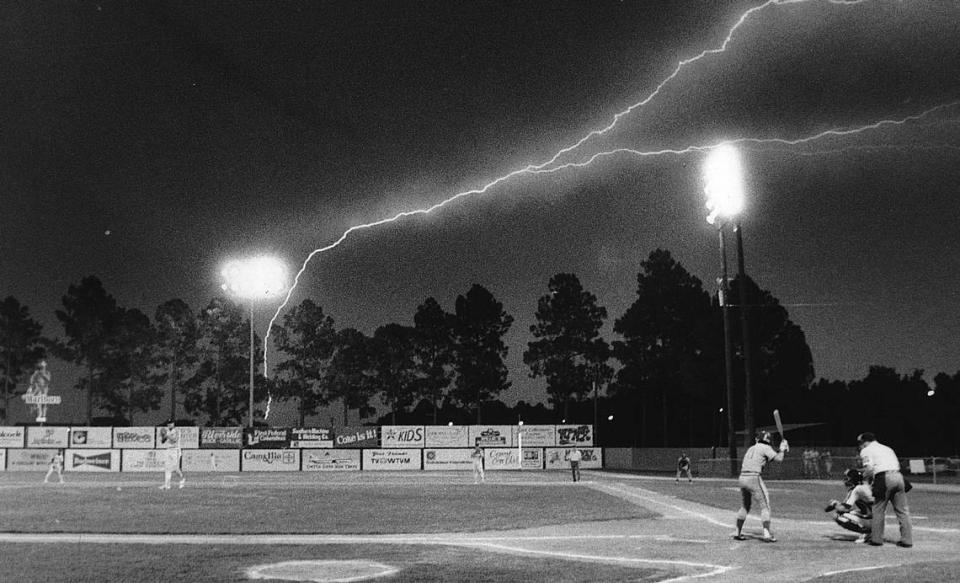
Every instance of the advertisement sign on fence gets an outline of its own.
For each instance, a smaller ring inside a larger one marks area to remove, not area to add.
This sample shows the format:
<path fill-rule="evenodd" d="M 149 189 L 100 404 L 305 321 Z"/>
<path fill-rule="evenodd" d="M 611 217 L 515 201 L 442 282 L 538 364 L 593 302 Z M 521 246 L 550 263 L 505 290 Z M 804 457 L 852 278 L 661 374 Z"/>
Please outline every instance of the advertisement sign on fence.
<path fill-rule="evenodd" d="M 25 427 L 14 427 L 4 426 L 0 428 L 0 448 L 23 448 L 25 444 Z"/>
<path fill-rule="evenodd" d="M 0 471 L 2 471 L 6 470 L 6 450 L 1 448 L 0 449 Z"/>
<path fill-rule="evenodd" d="M 176 426 L 176 430 L 179 438 L 178 444 L 181 449 L 197 449 L 199 446 L 199 440 L 200 428 L 193 426 Z M 155 428 L 155 443 L 160 447 L 164 446 L 163 436 L 167 430 L 165 426 Z"/>
<path fill-rule="evenodd" d="M 51 458 L 59 451 L 55 449 L 7 449 L 7 471 L 36 471 L 41 470 L 45 471 L 49 466 Z"/>
<path fill-rule="evenodd" d="M 334 432 L 335 434 L 335 447 L 342 448 L 375 448 L 379 447 L 379 437 L 380 439 L 379 427 L 345 427 L 337 427 Z"/>
<path fill-rule="evenodd" d="M 121 468 L 123 472 L 163 472 L 167 453 L 167 450 L 163 449 L 159 450 L 126 449 L 122 450 L 121 461 Z"/>
<path fill-rule="evenodd" d="M 361 461 L 360 450 L 356 449 L 304 449 L 302 453 L 302 471 L 359 471 L 361 467 Z"/>
<path fill-rule="evenodd" d="M 423 448 L 425 439 L 424 426 L 383 426 L 381 429 L 381 448 L 412 448 L 410 447 Z"/>
<path fill-rule="evenodd" d="M 473 465 L 471 455 L 473 450 L 468 448 L 450 449 L 452 448 L 440 449 L 434 449 L 428 448 L 423 451 L 423 470 L 472 470 Z"/>
<path fill-rule="evenodd" d="M 570 452 L 574 449 L 579 449 L 582 454 L 582 459 L 580 465 L 581 469 L 598 469 L 602 468 L 602 449 L 590 447 L 580 447 L 576 448 L 546 448 L 546 469 L 570 469 L 568 457 Z"/>
<path fill-rule="evenodd" d="M 120 449 L 155 449 L 155 427 L 151 426 L 149 427 L 117 427 L 113 429 L 113 447 Z"/>
<path fill-rule="evenodd" d="M 65 448 L 68 446 L 69 433 L 69 428 L 65 427 L 48 427 L 33 426 L 27 427 L 26 440 L 26 446 L 29 448 Z"/>
<path fill-rule="evenodd" d="M 446 448 L 461 448 L 469 446 L 468 426 L 425 426 L 425 447 Z"/>
<path fill-rule="evenodd" d="M 112 429 L 109 427 L 70 427 L 70 448 L 96 448 L 103 449 L 112 447 Z"/>
<path fill-rule="evenodd" d="M 421 450 L 417 449 L 363 449 L 363 461 L 362 470 L 367 471 L 421 470 Z"/>
<path fill-rule="evenodd" d="M 184 472 L 240 472 L 240 451 L 235 449 L 208 449 L 206 450 L 182 450 L 181 467 Z"/>
<path fill-rule="evenodd" d="M 593 445 L 593 436 L 592 425 L 558 425 L 556 428 L 556 446 L 567 446 L 582 445 L 589 446 Z"/>
<path fill-rule="evenodd" d="M 517 438 L 522 429 L 522 447 L 551 447 L 556 446 L 556 426 L 552 425 L 523 425 L 523 426 L 512 426 L 512 444 L 515 446 L 521 445 Z"/>
<path fill-rule="evenodd" d="M 523 448 L 523 465 L 521 469 L 518 457 L 518 448 L 511 448 L 507 449 L 499 448 L 492 448 L 484 450 L 485 458 L 485 469 L 490 470 L 517 470 L 522 469 L 537 470 L 543 469 L 543 450 L 540 448 Z"/>
<path fill-rule="evenodd" d="M 241 452 L 241 471 L 268 471 L 277 472 L 300 471 L 300 450 L 296 449 L 246 449 Z"/>
<path fill-rule="evenodd" d="M 90 450 L 86 449 L 68 449 L 65 458 L 65 468 L 67 471 L 88 472 L 120 472 L 120 451 L 115 449 Z"/>
<path fill-rule="evenodd" d="M 243 442 L 245 448 L 281 449 L 290 447 L 290 432 L 289 428 L 271 428 L 267 427 L 263 428 L 256 427 L 250 428 L 243 428 L 244 439 Z"/>
<path fill-rule="evenodd" d="M 510 447 L 514 445 L 512 441 L 512 426 L 508 425 L 471 425 L 469 428 L 469 437 L 468 446 L 472 447 L 479 444 L 482 447 Z"/>
<path fill-rule="evenodd" d="M 234 448 L 239 449 L 242 444 L 242 432 L 240 427 L 205 427 L 200 430 L 200 448 L 218 448 L 229 449 Z"/>
<path fill-rule="evenodd" d="M 333 448 L 333 434 L 332 430 L 324 428 L 292 428 L 290 431 L 290 447 L 297 448 Z"/>

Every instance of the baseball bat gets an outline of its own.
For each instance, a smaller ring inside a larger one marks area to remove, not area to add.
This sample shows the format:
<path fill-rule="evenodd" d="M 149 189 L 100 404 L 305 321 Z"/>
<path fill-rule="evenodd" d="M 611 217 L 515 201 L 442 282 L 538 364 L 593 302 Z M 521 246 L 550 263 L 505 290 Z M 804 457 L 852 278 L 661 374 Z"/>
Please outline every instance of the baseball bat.
<path fill-rule="evenodd" d="M 778 434 L 779 432 L 781 438 L 785 437 L 784 436 L 784 432 L 780 414 L 778 409 L 774 409 L 773 414 L 774 420 L 777 428 Z"/>

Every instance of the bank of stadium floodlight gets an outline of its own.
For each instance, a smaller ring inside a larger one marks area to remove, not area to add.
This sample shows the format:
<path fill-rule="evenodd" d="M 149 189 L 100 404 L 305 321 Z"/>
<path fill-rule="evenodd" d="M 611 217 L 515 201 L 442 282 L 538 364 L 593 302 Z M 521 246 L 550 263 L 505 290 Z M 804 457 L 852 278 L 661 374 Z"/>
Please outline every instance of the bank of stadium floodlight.
<path fill-rule="evenodd" d="M 222 270 L 223 283 L 222 288 L 230 294 L 248 303 L 250 322 L 249 389 L 249 410 L 248 425 L 253 428 L 254 420 L 254 324 L 253 320 L 255 304 L 259 301 L 267 300 L 280 294 L 286 289 L 287 274 L 284 264 L 276 258 L 267 256 L 259 256 L 240 260 L 229 261 Z"/>

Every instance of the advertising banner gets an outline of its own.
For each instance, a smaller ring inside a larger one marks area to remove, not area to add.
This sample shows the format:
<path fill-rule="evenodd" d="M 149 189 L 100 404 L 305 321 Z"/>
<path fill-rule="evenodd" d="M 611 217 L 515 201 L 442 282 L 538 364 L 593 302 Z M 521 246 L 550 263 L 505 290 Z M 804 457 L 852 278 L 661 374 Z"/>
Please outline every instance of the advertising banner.
<path fill-rule="evenodd" d="M 0 428 L 0 448 L 23 448 L 25 445 L 25 427 L 14 427 L 4 426 Z"/>
<path fill-rule="evenodd" d="M 472 449 L 466 448 L 452 449 L 454 448 L 436 449 L 427 448 L 423 451 L 423 470 L 472 470 L 473 466 L 471 457 Z"/>
<path fill-rule="evenodd" d="M 425 440 L 424 426 L 383 426 L 381 429 L 381 448 L 423 448 Z"/>
<path fill-rule="evenodd" d="M 268 471 L 277 472 L 300 471 L 300 450 L 294 449 L 246 449 L 241 452 L 241 470 L 245 472 L 252 471 Z"/>
<path fill-rule="evenodd" d="M 421 470 L 421 449 L 363 449 L 363 461 L 362 470 L 367 471 Z"/>
<path fill-rule="evenodd" d="M 576 448 L 546 448 L 546 469 L 569 469 L 570 465 L 568 459 L 569 453 L 574 449 L 579 449 L 582 455 L 582 459 L 580 465 L 581 469 L 598 469 L 602 468 L 602 448 L 584 447 Z"/>
<path fill-rule="evenodd" d="M 359 471 L 361 467 L 361 452 L 357 449 L 304 449 L 302 453 L 302 471 Z"/>
<path fill-rule="evenodd" d="M 515 446 L 521 445 L 524 447 L 552 447 L 556 446 L 556 426 L 552 425 L 525 425 L 521 426 L 512 426 L 512 444 Z M 522 445 L 518 440 L 517 436 L 522 429 Z"/>
<path fill-rule="evenodd" d="M 143 449 L 123 449 L 121 457 L 121 470 L 124 472 L 163 472 L 167 453 L 167 450 L 163 449 L 141 450 Z"/>
<path fill-rule="evenodd" d="M 518 461 L 518 448 L 511 448 L 507 449 L 499 448 L 491 448 L 484 450 L 485 469 L 490 470 L 517 470 L 521 469 L 538 470 L 543 469 L 543 450 L 540 448 L 523 448 L 523 466 L 521 467 Z"/>
<path fill-rule="evenodd" d="M 558 425 L 556 428 L 556 446 L 581 446 L 579 445 L 589 446 L 593 446 L 593 436 L 592 425 Z"/>
<path fill-rule="evenodd" d="M 6 469 L 6 449 L 0 449 L 0 471 L 5 471 Z"/>
<path fill-rule="evenodd" d="M 70 427 L 70 448 L 90 448 L 109 449 L 112 445 L 112 429 L 109 427 Z"/>
<path fill-rule="evenodd" d="M 179 439 L 178 444 L 181 449 L 195 449 L 199 448 L 200 432 L 200 428 L 193 426 L 175 426 Z M 165 445 L 162 437 L 166 431 L 166 427 L 155 427 L 155 441 L 156 445 L 161 448 Z"/>
<path fill-rule="evenodd" d="M 148 427 L 117 427 L 113 428 L 113 444 L 114 448 L 123 449 L 155 449 L 155 427 L 150 426 Z"/>
<path fill-rule="evenodd" d="M 290 431 L 290 447 L 295 448 L 333 448 L 333 430 L 324 428 L 292 428 Z"/>
<path fill-rule="evenodd" d="M 266 427 L 262 428 L 256 427 L 250 428 L 248 427 L 243 429 L 243 448 L 274 449 L 281 449 L 290 447 L 290 432 L 289 428 L 274 428 Z"/>
<path fill-rule="evenodd" d="M 68 446 L 69 434 L 69 428 L 65 427 L 46 427 L 33 426 L 27 427 L 26 440 L 26 446 L 29 448 L 65 448 Z"/>
<path fill-rule="evenodd" d="M 207 450 L 182 450 L 181 469 L 185 472 L 240 472 L 240 451 L 235 449 L 209 449 Z"/>
<path fill-rule="evenodd" d="M 468 446 L 472 447 L 479 444 L 482 447 L 510 447 L 515 445 L 512 441 L 512 431 L 513 427 L 509 425 L 471 425 L 469 428 L 469 437 Z"/>
<path fill-rule="evenodd" d="M 425 447 L 442 448 L 461 448 L 470 446 L 467 426 L 425 426 Z"/>
<path fill-rule="evenodd" d="M 120 472 L 120 451 L 116 449 L 68 449 L 65 458 L 65 471 L 90 472 Z"/>
<path fill-rule="evenodd" d="M 334 429 L 335 438 L 334 443 L 336 448 L 378 448 L 380 444 L 379 439 L 380 435 L 379 431 L 380 427 L 353 427 L 345 426 Z"/>
<path fill-rule="evenodd" d="M 51 458 L 59 451 L 55 449 L 7 449 L 7 471 L 47 471 Z"/>
<path fill-rule="evenodd" d="M 240 427 L 205 427 L 200 429 L 200 448 L 207 448 L 238 449 L 242 446 L 242 432 Z"/>

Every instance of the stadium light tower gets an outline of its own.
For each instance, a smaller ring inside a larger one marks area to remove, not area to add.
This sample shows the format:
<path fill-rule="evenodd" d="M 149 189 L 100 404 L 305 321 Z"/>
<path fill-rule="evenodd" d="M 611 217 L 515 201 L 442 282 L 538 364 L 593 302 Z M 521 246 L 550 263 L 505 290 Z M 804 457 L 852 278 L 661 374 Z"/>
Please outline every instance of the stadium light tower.
<path fill-rule="evenodd" d="M 732 331 L 729 313 L 727 258 L 724 231 L 724 224 L 734 219 L 742 211 L 744 204 L 744 191 L 739 156 L 735 148 L 726 144 L 714 148 L 708 156 L 704 168 L 706 206 L 709 212 L 707 219 L 708 223 L 717 225 L 718 229 L 722 273 L 719 283 L 719 297 L 722 313 L 724 333 L 724 350 L 728 446 L 731 476 L 737 475 L 737 451 L 733 420 L 733 374 Z"/>
<path fill-rule="evenodd" d="M 249 307 L 250 326 L 249 383 L 249 428 L 254 426 L 254 324 L 253 320 L 255 303 L 278 295 L 286 289 L 286 269 L 283 263 L 276 258 L 265 256 L 259 256 L 241 260 L 235 260 L 228 262 L 221 272 L 224 279 L 222 288 L 229 293 L 247 302 Z"/>

